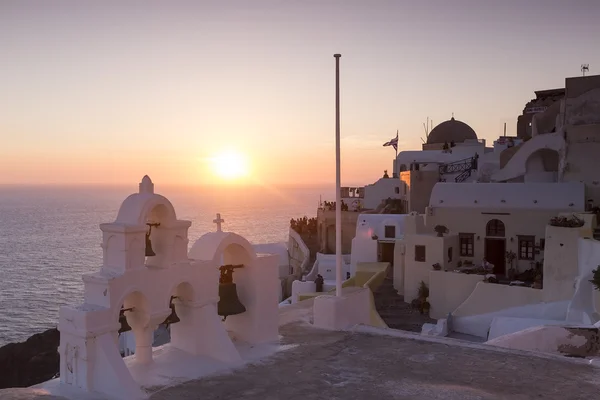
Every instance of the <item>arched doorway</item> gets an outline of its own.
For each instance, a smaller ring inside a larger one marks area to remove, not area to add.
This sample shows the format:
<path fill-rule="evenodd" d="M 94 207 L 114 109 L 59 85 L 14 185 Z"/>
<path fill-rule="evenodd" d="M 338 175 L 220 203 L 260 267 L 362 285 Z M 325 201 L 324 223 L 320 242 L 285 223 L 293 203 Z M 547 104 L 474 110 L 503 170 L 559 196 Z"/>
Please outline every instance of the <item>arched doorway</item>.
<path fill-rule="evenodd" d="M 494 274 L 502 275 L 506 275 L 505 260 L 506 245 L 505 232 L 505 225 L 500 219 L 493 219 L 488 221 L 486 228 L 486 234 L 484 252 L 485 260 L 494 265 Z"/>

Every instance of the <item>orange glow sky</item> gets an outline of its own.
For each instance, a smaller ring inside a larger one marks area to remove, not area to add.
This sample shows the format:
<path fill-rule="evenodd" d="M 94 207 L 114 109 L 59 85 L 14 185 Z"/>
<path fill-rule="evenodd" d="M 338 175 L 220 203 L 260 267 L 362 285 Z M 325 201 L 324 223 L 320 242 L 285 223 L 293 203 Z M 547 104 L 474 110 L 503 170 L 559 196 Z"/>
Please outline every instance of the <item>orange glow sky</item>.
<path fill-rule="evenodd" d="M 387 1 L 324 0 L 320 1 L 168 1 L 93 2 L 8 0 L 0 3 L 0 47 L 2 51 L 0 98 L 0 183 L 50 184 L 133 183 L 146 173 L 156 182 L 199 185 L 220 182 L 207 160 L 229 149 L 245 155 L 251 168 L 245 182 L 269 184 L 320 184 L 334 182 L 334 53 L 342 53 L 342 184 L 370 184 L 391 167 L 394 151 L 381 145 L 400 131 L 400 149 L 418 149 L 424 134 L 422 124 L 429 115 L 438 124 L 452 115 L 472 126 L 481 138 L 492 140 L 501 134 L 506 121 L 509 135 L 516 132 L 516 119 L 535 90 L 562 87 L 566 76 L 578 76 L 580 63 L 589 63 L 592 74 L 600 71 L 600 57 L 596 42 L 600 35 L 600 3 L 596 0 L 555 1 L 543 0 L 490 2 L 477 0 Z"/>

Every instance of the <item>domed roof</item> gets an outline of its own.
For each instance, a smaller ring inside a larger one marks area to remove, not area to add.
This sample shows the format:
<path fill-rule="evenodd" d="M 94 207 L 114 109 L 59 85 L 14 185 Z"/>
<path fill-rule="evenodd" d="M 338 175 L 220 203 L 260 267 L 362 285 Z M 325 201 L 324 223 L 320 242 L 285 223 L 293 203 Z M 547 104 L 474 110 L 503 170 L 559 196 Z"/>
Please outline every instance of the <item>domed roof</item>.
<path fill-rule="evenodd" d="M 453 116 L 450 120 L 441 123 L 434 128 L 429 134 L 427 140 L 427 144 L 442 143 L 446 143 L 450 144 L 451 142 L 460 143 L 468 139 L 477 139 L 477 136 L 474 130 L 468 125 L 461 121 L 455 120 Z"/>

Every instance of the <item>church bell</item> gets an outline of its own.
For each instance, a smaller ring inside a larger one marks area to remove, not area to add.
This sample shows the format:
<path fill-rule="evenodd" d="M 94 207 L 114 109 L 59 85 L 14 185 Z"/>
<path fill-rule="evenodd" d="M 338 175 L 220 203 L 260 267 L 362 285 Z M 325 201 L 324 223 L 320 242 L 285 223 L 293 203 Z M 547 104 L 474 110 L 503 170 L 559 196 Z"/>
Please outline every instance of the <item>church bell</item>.
<path fill-rule="evenodd" d="M 219 283 L 219 295 L 220 299 L 218 303 L 218 315 L 222 316 L 224 321 L 228 316 L 240 314 L 246 311 L 245 306 L 240 301 L 237 294 L 236 284 L 233 281 L 233 273 L 234 269 L 243 267 L 243 265 L 224 265 L 219 268 L 221 272 Z"/>
<path fill-rule="evenodd" d="M 235 283 L 226 283 L 219 285 L 219 295 L 220 299 L 218 303 L 218 315 L 222 316 L 224 321 L 227 317 L 227 316 L 240 314 L 246 311 L 245 307 L 240 301 L 238 297 Z"/>
<path fill-rule="evenodd" d="M 152 245 L 150 237 L 152 227 L 154 226 L 157 227 L 161 224 L 159 223 L 154 224 L 152 223 L 146 223 L 149 227 L 149 231 L 146 233 L 145 237 L 146 241 L 145 250 L 145 256 L 148 257 L 152 257 L 156 255 L 152 248 Z"/>
<path fill-rule="evenodd" d="M 150 235 L 148 232 L 146 235 L 146 239 L 145 256 L 147 257 L 151 257 L 156 255 L 152 248 L 152 244 L 150 239 Z"/>
<path fill-rule="evenodd" d="M 129 308 L 127 309 L 121 309 L 119 315 L 119 322 L 121 326 L 119 330 L 118 331 L 119 334 L 125 332 L 129 331 L 133 328 L 128 324 L 127 319 L 124 313 L 127 311 L 131 311 L 132 309 L 133 308 Z"/>
<path fill-rule="evenodd" d="M 163 323 L 164 325 L 168 326 L 175 323 L 180 322 L 180 319 L 176 313 L 175 309 L 175 305 L 173 303 L 173 299 L 177 297 L 171 296 L 170 302 L 171 314 L 167 317 Z"/>

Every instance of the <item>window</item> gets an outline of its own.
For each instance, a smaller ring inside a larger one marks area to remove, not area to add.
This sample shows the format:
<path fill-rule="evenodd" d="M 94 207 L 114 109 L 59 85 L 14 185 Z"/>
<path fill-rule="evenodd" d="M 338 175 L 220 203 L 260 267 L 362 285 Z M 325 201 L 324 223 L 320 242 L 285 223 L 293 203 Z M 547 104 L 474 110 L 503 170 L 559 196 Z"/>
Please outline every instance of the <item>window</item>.
<path fill-rule="evenodd" d="M 393 226 L 386 225 L 385 228 L 384 234 L 385 238 L 395 238 L 396 236 L 396 228 L 397 227 Z"/>
<path fill-rule="evenodd" d="M 539 246 L 541 251 L 544 251 L 545 247 L 545 239 L 543 238 L 544 239 L 540 239 L 540 244 Z"/>
<path fill-rule="evenodd" d="M 447 251 L 448 259 L 448 263 L 452 262 L 453 256 L 453 248 L 451 247 L 449 247 Z"/>
<path fill-rule="evenodd" d="M 399 187 L 395 187 L 395 194 L 399 194 L 400 192 L 400 188 Z"/>
<path fill-rule="evenodd" d="M 467 257 L 474 257 L 474 234 L 470 233 L 459 233 L 460 256 Z"/>
<path fill-rule="evenodd" d="M 534 256 L 535 236 L 518 236 L 518 242 L 519 254 L 518 256 L 519 260 L 534 260 Z"/>
<path fill-rule="evenodd" d="M 426 247 L 422 245 L 415 245 L 415 261 L 421 262 L 425 262 L 426 260 Z"/>
<path fill-rule="evenodd" d="M 486 230 L 486 236 L 497 237 L 504 237 L 505 235 L 505 227 L 503 222 L 497 219 L 492 219 L 487 223 Z"/>

